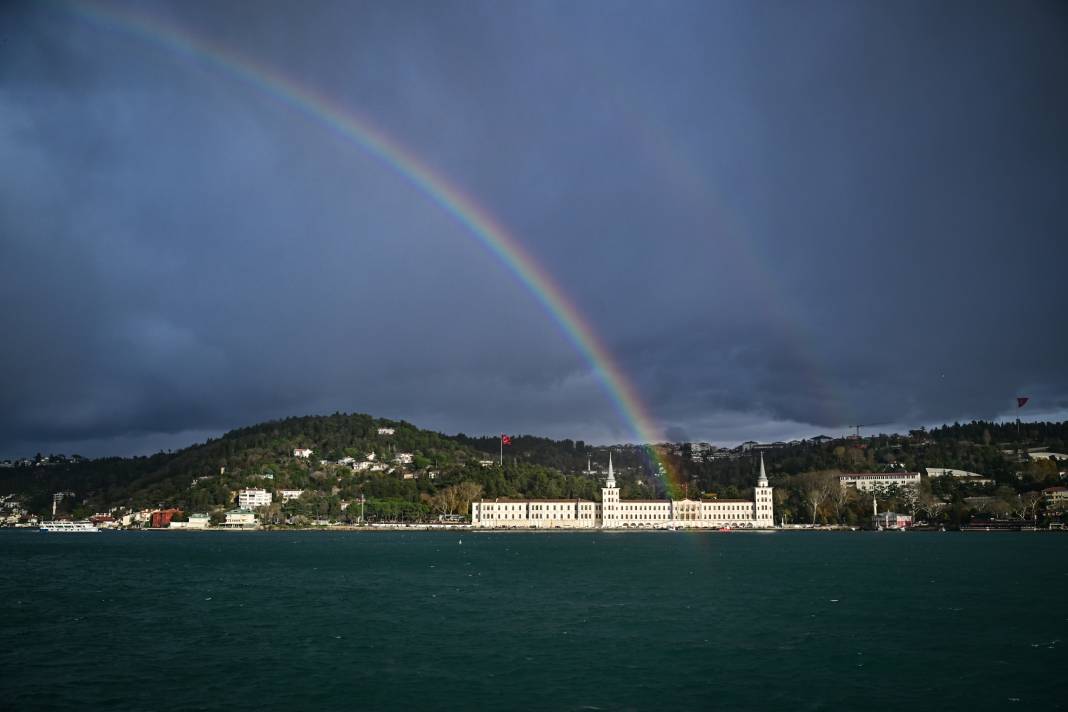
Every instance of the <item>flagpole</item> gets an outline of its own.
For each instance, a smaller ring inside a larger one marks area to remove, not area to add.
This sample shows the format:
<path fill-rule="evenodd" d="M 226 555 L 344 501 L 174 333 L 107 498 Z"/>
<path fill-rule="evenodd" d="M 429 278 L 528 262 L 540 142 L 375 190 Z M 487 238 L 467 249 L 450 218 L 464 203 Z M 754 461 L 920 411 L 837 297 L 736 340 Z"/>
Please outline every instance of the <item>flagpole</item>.
<path fill-rule="evenodd" d="M 502 469 L 503 469 L 503 449 L 504 437 L 503 433 L 500 437 L 500 460 L 499 462 Z"/>

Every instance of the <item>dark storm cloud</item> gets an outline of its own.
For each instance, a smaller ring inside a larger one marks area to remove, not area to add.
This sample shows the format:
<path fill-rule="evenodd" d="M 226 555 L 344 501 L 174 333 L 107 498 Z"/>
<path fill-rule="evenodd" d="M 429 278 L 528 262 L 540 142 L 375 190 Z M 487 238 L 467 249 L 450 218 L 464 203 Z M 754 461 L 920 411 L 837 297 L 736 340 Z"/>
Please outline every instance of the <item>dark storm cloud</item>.
<path fill-rule="evenodd" d="M 1003 414 L 1021 391 L 1045 414 L 1068 409 L 1062 291 L 1068 222 L 1068 24 L 1058 4 L 832 3 L 792 7 L 742 4 L 352 3 L 156 3 L 127 6 L 278 71 L 371 118 L 482 203 L 518 236 L 589 318 L 669 436 L 718 441 L 791 437 L 856 423 L 906 425 Z M 212 432 L 273 417 L 338 409 L 371 412 L 453 432 L 515 431 L 613 441 L 634 437 L 588 366 L 527 291 L 461 227 L 384 164 L 305 117 L 212 66 L 51 3 L 6 6 L 0 53 L 0 268 L 0 455 L 54 449 L 118 453 L 177 446 Z"/>

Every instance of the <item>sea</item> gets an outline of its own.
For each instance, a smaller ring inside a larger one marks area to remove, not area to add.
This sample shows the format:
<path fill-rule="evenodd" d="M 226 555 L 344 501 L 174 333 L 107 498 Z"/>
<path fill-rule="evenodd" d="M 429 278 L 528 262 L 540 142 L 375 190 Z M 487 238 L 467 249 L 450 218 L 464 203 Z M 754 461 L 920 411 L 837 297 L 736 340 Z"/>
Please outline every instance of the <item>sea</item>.
<path fill-rule="evenodd" d="M 0 708 L 15 710 L 364 710 L 947 710 L 1064 709 L 1068 702 L 1068 535 L 1049 533 L 590 532 L 586 533 L 472 532 L 112 532 L 67 535 L 0 529 Z"/>

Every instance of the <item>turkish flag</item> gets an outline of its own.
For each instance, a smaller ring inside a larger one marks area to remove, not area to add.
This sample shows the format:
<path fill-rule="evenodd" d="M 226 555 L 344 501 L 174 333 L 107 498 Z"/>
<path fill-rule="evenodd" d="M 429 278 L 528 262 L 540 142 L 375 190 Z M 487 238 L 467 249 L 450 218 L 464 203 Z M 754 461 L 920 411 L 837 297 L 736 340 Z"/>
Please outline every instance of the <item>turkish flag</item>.
<path fill-rule="evenodd" d="M 502 444 L 505 445 L 509 445 L 513 444 L 511 439 L 508 435 L 502 434 L 501 436 Z"/>
<path fill-rule="evenodd" d="M 1017 397 L 1017 407 L 1022 408 L 1029 401 L 1029 397 Z"/>

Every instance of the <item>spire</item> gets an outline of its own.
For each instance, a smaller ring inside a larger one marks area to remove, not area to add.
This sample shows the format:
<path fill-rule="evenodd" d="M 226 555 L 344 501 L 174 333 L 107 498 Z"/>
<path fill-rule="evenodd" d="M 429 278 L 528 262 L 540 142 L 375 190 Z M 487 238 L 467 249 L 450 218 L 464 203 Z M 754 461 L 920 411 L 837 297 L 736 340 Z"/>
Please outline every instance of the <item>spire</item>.
<path fill-rule="evenodd" d="M 612 488 L 616 488 L 616 483 L 614 477 L 613 467 L 612 460 L 611 451 L 609 451 L 609 456 L 608 473 L 606 483 L 606 487 Z"/>
<path fill-rule="evenodd" d="M 762 451 L 760 454 L 760 472 L 758 480 L 758 487 L 769 487 L 768 482 L 766 474 L 763 456 Z"/>

